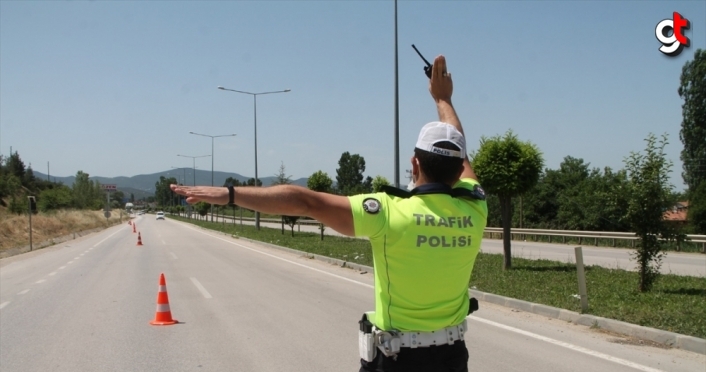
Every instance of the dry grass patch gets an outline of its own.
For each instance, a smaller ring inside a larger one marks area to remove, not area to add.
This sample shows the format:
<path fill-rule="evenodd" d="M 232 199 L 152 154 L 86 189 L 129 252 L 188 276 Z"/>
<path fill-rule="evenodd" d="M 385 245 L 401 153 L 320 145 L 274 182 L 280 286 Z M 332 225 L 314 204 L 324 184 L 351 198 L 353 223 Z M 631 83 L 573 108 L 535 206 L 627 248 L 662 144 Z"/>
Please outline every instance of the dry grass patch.
<path fill-rule="evenodd" d="M 40 213 L 32 216 L 32 239 L 36 244 L 76 232 L 101 227 L 106 227 L 119 223 L 119 219 L 114 214 L 107 223 L 102 211 L 60 211 L 48 213 Z M 28 216 L 3 213 L 0 217 L 0 251 L 24 246 L 29 244 Z M 125 221 L 125 215 L 122 220 Z"/>

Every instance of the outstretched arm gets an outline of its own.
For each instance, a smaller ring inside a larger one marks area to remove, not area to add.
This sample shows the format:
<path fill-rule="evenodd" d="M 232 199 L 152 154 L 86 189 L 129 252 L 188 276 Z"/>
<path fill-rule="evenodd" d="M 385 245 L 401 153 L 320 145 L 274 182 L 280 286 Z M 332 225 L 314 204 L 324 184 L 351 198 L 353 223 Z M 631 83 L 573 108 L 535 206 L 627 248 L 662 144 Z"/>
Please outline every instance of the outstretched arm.
<path fill-rule="evenodd" d="M 234 187 L 234 203 L 242 207 L 258 211 L 262 213 L 297 216 L 305 216 L 313 218 L 341 233 L 348 236 L 354 236 L 354 226 L 352 212 L 349 201 L 347 197 L 320 192 L 316 192 L 300 186 L 292 185 L 280 185 L 268 187 Z M 180 195 L 187 197 L 186 201 L 191 204 L 201 201 L 212 204 L 224 205 L 228 203 L 229 194 L 227 187 L 215 187 L 201 186 L 191 187 L 187 186 L 171 185 L 171 190 Z"/>
<path fill-rule="evenodd" d="M 431 94 L 436 103 L 440 121 L 452 125 L 461 133 L 465 136 L 462 126 L 453 106 L 451 101 L 451 97 L 453 92 L 453 84 L 450 73 L 448 73 L 444 56 L 438 56 L 435 60 L 433 65 L 429 88 Z M 459 178 L 470 178 L 478 180 L 466 155 L 464 162 L 464 170 Z"/>

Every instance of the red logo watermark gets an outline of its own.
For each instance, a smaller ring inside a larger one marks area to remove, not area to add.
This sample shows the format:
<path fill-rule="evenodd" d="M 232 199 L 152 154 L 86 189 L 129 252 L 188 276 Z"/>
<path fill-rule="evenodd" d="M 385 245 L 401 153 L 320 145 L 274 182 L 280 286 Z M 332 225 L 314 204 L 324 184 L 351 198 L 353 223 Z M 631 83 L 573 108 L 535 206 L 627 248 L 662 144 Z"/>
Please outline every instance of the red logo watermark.
<path fill-rule="evenodd" d="M 664 19 L 657 24 L 655 31 L 655 35 L 662 45 L 659 49 L 659 51 L 666 55 L 674 57 L 679 55 L 685 47 L 690 47 L 690 39 L 684 35 L 684 30 L 690 29 L 690 21 L 677 12 L 673 12 L 673 19 Z"/>

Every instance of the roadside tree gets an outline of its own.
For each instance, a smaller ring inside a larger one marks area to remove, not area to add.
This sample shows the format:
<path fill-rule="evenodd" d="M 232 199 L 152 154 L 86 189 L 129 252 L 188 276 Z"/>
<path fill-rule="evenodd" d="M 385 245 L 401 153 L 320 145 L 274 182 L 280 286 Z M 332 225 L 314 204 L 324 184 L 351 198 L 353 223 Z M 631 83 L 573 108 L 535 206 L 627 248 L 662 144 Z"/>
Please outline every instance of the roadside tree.
<path fill-rule="evenodd" d="M 344 152 L 339 159 L 336 180 L 338 194 L 347 196 L 359 193 L 364 192 L 365 186 L 363 182 L 364 178 L 363 174 L 366 168 L 364 158 L 357 154 L 352 155 L 348 152 Z M 372 179 L 370 179 L 370 183 L 372 183 Z"/>
<path fill-rule="evenodd" d="M 307 182 L 307 186 L 310 190 L 330 193 L 332 188 L 332 179 L 328 175 L 328 174 L 320 170 L 314 173 L 308 178 Z"/>
<path fill-rule="evenodd" d="M 521 195 L 532 188 L 537 182 L 543 166 L 542 154 L 534 144 L 520 141 L 510 129 L 504 136 L 497 136 L 489 138 L 482 136 L 479 150 L 471 156 L 474 170 L 487 193 L 497 195 L 500 201 L 503 231 L 503 248 L 504 256 L 503 269 L 511 269 L 511 225 L 512 221 L 511 206 L 512 197 Z"/>
<path fill-rule="evenodd" d="M 332 191 L 332 179 L 328 175 L 328 174 L 320 170 L 314 173 L 308 178 L 307 182 L 307 186 L 310 190 L 329 193 Z M 324 235 L 325 227 L 323 224 L 319 224 L 319 227 L 321 240 L 324 240 Z"/>
<path fill-rule="evenodd" d="M 282 161 L 281 165 L 277 174 L 275 174 L 275 178 L 272 182 L 272 185 L 285 185 L 290 184 L 292 183 L 291 178 L 291 176 L 286 175 L 286 170 L 284 165 Z"/>
<path fill-rule="evenodd" d="M 251 179 L 248 179 L 245 185 L 248 186 L 255 186 L 255 179 L 253 178 L 249 178 Z M 258 179 L 257 184 L 257 186 L 262 186 L 262 180 L 260 179 Z"/>
<path fill-rule="evenodd" d="M 39 195 L 38 200 L 38 207 L 41 212 L 46 212 L 54 210 L 70 208 L 72 204 L 72 196 L 71 189 L 63 185 L 58 187 L 43 190 Z"/>
<path fill-rule="evenodd" d="M 690 205 L 689 205 L 687 217 L 690 222 L 693 232 L 697 234 L 706 234 L 706 182 L 702 182 L 697 189 L 691 192 Z"/>
<path fill-rule="evenodd" d="M 388 186 L 392 185 L 390 183 L 385 177 L 378 175 L 372 180 L 371 184 L 372 192 L 380 192 L 383 186 Z"/>
<path fill-rule="evenodd" d="M 659 276 L 659 269 L 664 256 L 663 245 L 669 242 L 683 239 L 682 235 L 677 234 L 675 227 L 664 220 L 664 212 L 670 208 L 674 203 L 672 190 L 673 186 L 669 183 L 669 174 L 672 163 L 666 159 L 664 148 L 668 144 L 666 133 L 659 141 L 654 134 L 650 133 L 646 139 L 647 145 L 644 153 L 633 152 L 624 160 L 629 181 L 629 195 L 627 211 L 624 218 L 637 237 L 636 250 L 633 255 L 637 262 L 639 271 L 639 279 L 638 288 L 640 292 L 646 292 L 650 290 Z"/>
<path fill-rule="evenodd" d="M 170 206 L 176 205 L 179 203 L 177 195 L 171 190 L 170 185 L 178 183 L 175 177 L 171 177 L 167 178 L 163 176 L 160 176 L 159 181 L 155 183 L 155 197 L 157 204 L 163 208 Z"/>
<path fill-rule="evenodd" d="M 89 179 L 89 174 L 79 170 L 76 175 L 72 189 L 72 203 L 74 208 L 81 209 L 86 209 L 97 210 L 104 206 L 105 198 L 105 191 L 102 190 L 100 183 Z"/>
<path fill-rule="evenodd" d="M 701 210 L 706 209 L 706 200 L 700 197 L 694 197 L 700 186 L 706 182 L 706 50 L 699 49 L 695 52 L 693 61 L 687 61 L 683 67 L 678 92 L 679 96 L 684 100 L 682 107 L 682 121 L 680 133 L 680 138 L 684 146 L 681 152 L 681 159 L 683 163 L 683 169 L 682 176 L 688 187 L 688 193 L 690 194 L 689 209 Z M 688 217 L 693 231 L 706 234 L 706 230 L 701 227 L 703 220 L 696 220 Z M 695 216 L 691 212 L 689 216 Z"/>

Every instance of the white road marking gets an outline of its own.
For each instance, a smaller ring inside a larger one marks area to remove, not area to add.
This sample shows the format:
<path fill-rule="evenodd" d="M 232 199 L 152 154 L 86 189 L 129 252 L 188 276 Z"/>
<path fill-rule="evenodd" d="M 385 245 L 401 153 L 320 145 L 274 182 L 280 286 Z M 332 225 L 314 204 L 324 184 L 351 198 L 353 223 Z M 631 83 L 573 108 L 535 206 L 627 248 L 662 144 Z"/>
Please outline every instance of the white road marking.
<path fill-rule="evenodd" d="M 619 358 L 571 344 L 533 333 L 509 326 L 470 315 L 468 318 L 500 328 L 539 340 L 589 355 L 643 371 L 648 372 L 664 372 L 664 371 L 642 365 Z"/>
<path fill-rule="evenodd" d="M 22 291 L 16 294 L 20 295 L 23 295 L 30 291 L 30 289 L 27 289 Z"/>
<path fill-rule="evenodd" d="M 202 294 L 205 298 L 212 298 L 211 294 L 207 291 L 197 279 L 193 277 L 190 277 L 191 280 L 197 288 Z"/>
<path fill-rule="evenodd" d="M 67 262 L 67 264 L 72 264 L 73 262 L 74 261 L 71 261 Z"/>
<path fill-rule="evenodd" d="M 65 268 L 67 266 L 63 266 L 58 269 L 61 270 Z"/>
<path fill-rule="evenodd" d="M 50 273 L 47 275 L 52 276 L 54 275 L 58 272 L 55 271 Z"/>
<path fill-rule="evenodd" d="M 178 257 L 172 252 L 169 253 L 172 255 L 173 259 L 178 259 Z"/>
<path fill-rule="evenodd" d="M 77 260 L 81 258 L 77 256 L 77 257 L 74 258 L 74 260 Z"/>
<path fill-rule="evenodd" d="M 371 288 L 375 288 L 368 284 L 359 282 L 354 280 L 321 270 L 286 259 L 260 251 L 256 249 L 251 248 L 238 244 L 234 242 L 223 239 L 195 229 L 188 226 L 186 227 L 188 228 L 208 236 L 242 248 L 277 259 L 283 261 L 302 267 L 321 273 L 327 275 L 331 276 L 353 283 L 366 287 Z"/>
<path fill-rule="evenodd" d="M 162 240 L 163 245 L 166 245 L 165 241 L 162 239 L 161 242 Z"/>
<path fill-rule="evenodd" d="M 4 308 L 6 306 L 11 302 L 7 301 L 6 302 L 0 303 L 0 309 Z"/>
<path fill-rule="evenodd" d="M 473 316 L 467 316 L 471 319 L 530 337 L 592 356 L 630 367 L 646 372 L 665 372 L 662 370 L 656 369 L 602 353 L 575 345 L 550 338 L 499 323 Z M 370 288 L 375 288 L 371 285 L 360 282 L 314 268 L 289 260 L 279 257 L 220 238 L 198 230 L 189 226 L 185 226 L 188 228 L 206 235 L 233 245 L 296 265 L 350 282 Z"/>
<path fill-rule="evenodd" d="M 85 253 L 83 253 L 79 255 L 79 257 L 83 256 Z"/>
<path fill-rule="evenodd" d="M 36 284 L 40 284 L 46 281 L 45 279 L 40 279 L 42 280 L 38 280 L 37 282 L 34 283 Z"/>
<path fill-rule="evenodd" d="M 93 246 L 94 247 L 98 246 L 100 244 L 109 238 L 121 231 L 122 230 L 117 230 L 117 231 L 100 241 Z"/>

